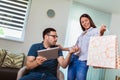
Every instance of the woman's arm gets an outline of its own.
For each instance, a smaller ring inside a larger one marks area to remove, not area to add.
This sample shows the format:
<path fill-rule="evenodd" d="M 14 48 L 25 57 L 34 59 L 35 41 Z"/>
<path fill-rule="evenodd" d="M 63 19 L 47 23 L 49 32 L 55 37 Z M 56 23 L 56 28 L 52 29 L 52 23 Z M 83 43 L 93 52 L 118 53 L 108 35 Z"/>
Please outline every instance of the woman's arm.
<path fill-rule="evenodd" d="M 102 25 L 100 29 L 100 36 L 104 35 L 104 33 L 106 30 L 106 26 L 104 25 Z"/>

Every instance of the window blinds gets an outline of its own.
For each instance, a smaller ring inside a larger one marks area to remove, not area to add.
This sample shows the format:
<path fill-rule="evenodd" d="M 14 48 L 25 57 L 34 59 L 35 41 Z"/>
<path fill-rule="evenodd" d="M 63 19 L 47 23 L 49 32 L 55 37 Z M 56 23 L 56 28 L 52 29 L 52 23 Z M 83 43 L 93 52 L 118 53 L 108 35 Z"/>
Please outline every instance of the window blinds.
<path fill-rule="evenodd" d="M 23 41 L 24 37 L 24 33 L 27 19 L 28 12 L 30 3 L 30 0 L 0 0 L 0 37 L 1 37 L 13 40 Z"/>

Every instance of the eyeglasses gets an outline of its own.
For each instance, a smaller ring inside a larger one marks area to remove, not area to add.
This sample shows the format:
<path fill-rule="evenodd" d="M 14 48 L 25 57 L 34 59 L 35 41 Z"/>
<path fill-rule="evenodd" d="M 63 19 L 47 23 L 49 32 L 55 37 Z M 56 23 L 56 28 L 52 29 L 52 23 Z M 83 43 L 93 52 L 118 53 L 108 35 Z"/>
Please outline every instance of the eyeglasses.
<path fill-rule="evenodd" d="M 48 33 L 48 36 L 51 36 L 55 38 L 59 38 L 58 37 L 57 35 L 49 35 Z"/>

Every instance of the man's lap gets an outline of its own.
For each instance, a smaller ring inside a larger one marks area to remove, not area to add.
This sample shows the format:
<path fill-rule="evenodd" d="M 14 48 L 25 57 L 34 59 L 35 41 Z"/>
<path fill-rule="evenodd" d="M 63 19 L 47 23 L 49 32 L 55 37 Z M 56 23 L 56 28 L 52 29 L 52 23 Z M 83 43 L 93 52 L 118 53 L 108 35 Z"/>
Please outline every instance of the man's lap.
<path fill-rule="evenodd" d="M 58 80 L 55 76 L 49 75 L 44 74 L 46 73 L 33 72 L 30 73 L 26 75 L 25 75 L 20 79 L 18 80 Z"/>

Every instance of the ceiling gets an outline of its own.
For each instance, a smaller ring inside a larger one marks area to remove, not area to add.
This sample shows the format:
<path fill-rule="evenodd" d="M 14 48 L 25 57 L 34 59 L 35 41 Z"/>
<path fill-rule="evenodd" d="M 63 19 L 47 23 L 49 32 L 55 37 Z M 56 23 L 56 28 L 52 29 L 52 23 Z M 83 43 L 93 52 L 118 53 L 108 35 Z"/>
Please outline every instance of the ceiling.
<path fill-rule="evenodd" d="M 120 0 L 73 0 L 79 2 L 82 4 L 89 6 L 93 8 L 98 9 L 105 12 L 114 13 L 119 13 L 120 15 Z"/>

